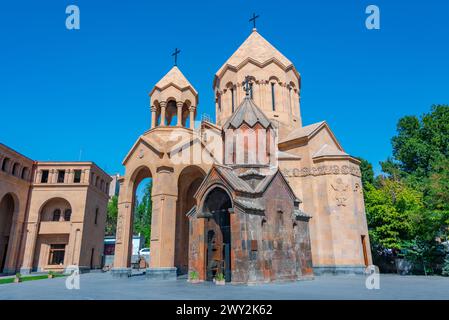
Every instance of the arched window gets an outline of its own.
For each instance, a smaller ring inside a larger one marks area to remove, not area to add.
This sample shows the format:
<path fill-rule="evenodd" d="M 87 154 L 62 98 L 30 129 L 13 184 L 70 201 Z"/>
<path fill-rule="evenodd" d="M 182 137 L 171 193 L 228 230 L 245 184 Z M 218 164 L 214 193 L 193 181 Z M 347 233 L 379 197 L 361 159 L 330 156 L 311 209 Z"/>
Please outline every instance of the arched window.
<path fill-rule="evenodd" d="M 11 172 L 13 176 L 18 176 L 18 171 L 19 165 L 18 163 L 14 163 L 12 170 L 12 172 Z"/>
<path fill-rule="evenodd" d="M 21 179 L 25 179 L 24 180 L 28 178 L 29 169 L 26 167 L 25 166 L 22 170 L 21 177 Z"/>
<path fill-rule="evenodd" d="M 275 104 L 276 106 L 275 95 L 275 84 L 273 81 L 271 84 L 272 103 L 272 111 L 275 111 L 276 109 Z"/>
<path fill-rule="evenodd" d="M 64 220 L 66 221 L 70 221 L 72 212 L 71 209 L 66 209 L 64 213 Z"/>
<path fill-rule="evenodd" d="M 55 209 L 53 213 L 53 216 L 52 221 L 54 221 L 55 222 L 60 220 L 61 214 L 61 210 L 59 209 Z"/>
<path fill-rule="evenodd" d="M 9 158 L 5 158 L 2 164 L 2 171 L 6 172 L 8 168 L 10 161 L 10 159 Z"/>

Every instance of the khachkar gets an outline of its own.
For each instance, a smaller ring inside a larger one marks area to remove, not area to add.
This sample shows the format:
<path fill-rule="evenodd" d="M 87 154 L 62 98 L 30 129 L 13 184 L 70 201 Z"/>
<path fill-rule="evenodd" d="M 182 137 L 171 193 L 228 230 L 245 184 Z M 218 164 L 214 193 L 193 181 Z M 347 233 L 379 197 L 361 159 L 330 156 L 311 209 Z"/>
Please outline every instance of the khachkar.
<path fill-rule="evenodd" d="M 188 213 L 197 203 L 195 193 L 212 166 L 223 163 L 223 147 L 211 146 L 210 141 L 221 140 L 224 134 L 223 127 L 243 102 L 247 94 L 268 119 L 276 130 L 276 146 L 275 155 L 278 167 L 296 196 L 301 201 L 298 209 L 310 215 L 310 234 L 313 265 L 315 274 L 326 272 L 363 272 L 366 265 L 372 264 L 360 174 L 359 161 L 346 153 L 325 121 L 303 127 L 300 109 L 301 77 L 293 64 L 257 32 L 256 28 L 237 50 L 216 73 L 213 83 L 215 98 L 216 124 L 203 120 L 195 129 L 194 123 L 198 102 L 198 93 L 175 65 L 159 82 L 151 92 L 151 129 L 140 136 L 123 162 L 127 172 L 121 182 L 116 252 L 114 274 L 128 274 L 130 270 L 132 216 L 136 185 L 144 178 L 153 177 L 153 206 L 150 268 L 147 273 L 152 276 L 171 277 L 189 270 L 189 226 Z M 250 90 L 244 91 L 245 78 L 249 80 Z"/>

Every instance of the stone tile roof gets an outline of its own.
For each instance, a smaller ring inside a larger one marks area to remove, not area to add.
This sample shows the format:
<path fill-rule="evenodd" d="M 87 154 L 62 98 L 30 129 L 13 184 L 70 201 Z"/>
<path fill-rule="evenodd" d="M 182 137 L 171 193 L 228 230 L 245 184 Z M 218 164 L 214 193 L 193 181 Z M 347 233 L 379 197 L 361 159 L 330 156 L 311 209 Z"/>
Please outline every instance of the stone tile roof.
<path fill-rule="evenodd" d="M 217 72 L 216 74 L 218 77 L 227 66 L 237 67 L 248 59 L 252 59 L 260 64 L 264 64 L 274 59 L 280 63 L 285 67 L 288 67 L 292 65 L 292 62 L 288 59 L 281 53 L 270 43 L 264 38 L 254 29 L 250 35 L 233 54 L 226 62 Z"/>
<path fill-rule="evenodd" d="M 334 146 L 331 146 L 327 144 L 324 144 L 317 152 L 313 154 L 312 158 L 316 158 L 324 156 L 348 156 L 348 154 L 338 149 Z"/>
<path fill-rule="evenodd" d="M 321 125 L 325 124 L 325 120 L 317 123 L 306 126 L 293 130 L 286 138 L 281 141 L 280 142 L 280 143 L 285 142 L 292 140 L 310 136 L 313 132 L 317 130 Z"/>
<path fill-rule="evenodd" d="M 247 198 L 243 197 L 237 197 L 234 199 L 234 203 L 246 209 L 257 211 L 263 211 L 265 210 L 265 206 L 262 203 L 260 199 Z"/>
<path fill-rule="evenodd" d="M 217 171 L 221 174 L 228 183 L 230 183 L 233 188 L 238 191 L 249 193 L 253 193 L 254 191 L 248 183 L 247 183 L 236 175 L 232 168 L 223 166 L 219 166 L 217 165 L 216 167 Z"/>
<path fill-rule="evenodd" d="M 251 127 L 253 127 L 256 123 L 260 123 L 264 128 L 268 128 L 271 123 L 267 116 L 258 108 L 251 98 L 245 97 L 244 99 L 237 109 L 233 114 L 226 122 L 223 127 L 223 129 L 227 129 L 231 127 L 236 128 L 240 127 L 244 123 Z"/>
<path fill-rule="evenodd" d="M 193 90 L 196 95 L 197 93 L 196 89 L 190 84 L 190 83 L 177 66 L 174 66 L 155 86 L 155 88 L 163 89 L 171 84 L 178 86 L 181 90 L 184 89 L 189 88 L 189 87 Z"/>

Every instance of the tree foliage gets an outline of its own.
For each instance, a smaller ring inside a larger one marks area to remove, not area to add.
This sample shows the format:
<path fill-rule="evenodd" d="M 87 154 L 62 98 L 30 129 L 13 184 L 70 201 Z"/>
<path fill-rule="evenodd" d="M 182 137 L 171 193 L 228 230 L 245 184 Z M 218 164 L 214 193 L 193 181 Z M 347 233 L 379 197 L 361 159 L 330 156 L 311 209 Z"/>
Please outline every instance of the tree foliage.
<path fill-rule="evenodd" d="M 142 198 L 140 202 L 137 199 L 136 201 L 134 213 L 134 233 L 143 235 L 145 239 L 145 246 L 148 247 L 150 246 L 151 229 L 152 207 L 152 201 L 151 197 L 152 191 L 152 183 L 151 181 L 146 184 L 144 189 Z"/>
<path fill-rule="evenodd" d="M 395 250 L 412 262 L 427 274 L 434 271 L 434 266 L 439 264 L 444 254 L 444 246 L 441 244 L 448 240 L 449 212 L 449 106 L 441 105 L 434 105 L 431 112 L 420 117 L 412 116 L 407 116 L 400 119 L 397 126 L 397 135 L 392 138 L 392 157 L 381 163 L 382 174 L 376 177 L 371 174 L 373 167 L 365 160 L 361 159 L 362 180 L 364 185 L 367 218 L 371 240 L 373 247 Z"/>
<path fill-rule="evenodd" d="M 107 208 L 107 212 L 106 227 L 105 234 L 109 236 L 114 235 L 115 235 L 116 231 L 117 220 L 118 212 L 118 198 L 115 194 L 109 201 Z"/>

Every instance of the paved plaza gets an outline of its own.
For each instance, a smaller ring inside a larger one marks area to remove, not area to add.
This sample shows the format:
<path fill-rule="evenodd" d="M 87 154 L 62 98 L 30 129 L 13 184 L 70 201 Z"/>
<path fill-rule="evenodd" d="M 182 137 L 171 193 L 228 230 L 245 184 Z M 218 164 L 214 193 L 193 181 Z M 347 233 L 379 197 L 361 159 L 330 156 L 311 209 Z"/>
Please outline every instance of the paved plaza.
<path fill-rule="evenodd" d="M 194 299 L 255 300 L 290 299 L 298 300 L 317 299 L 433 299 L 449 300 L 449 278 L 437 277 L 386 275 L 380 275 L 380 290 L 370 290 L 366 289 L 364 276 L 320 276 L 310 281 L 305 281 L 252 285 L 236 285 L 216 286 L 212 283 L 190 284 L 184 278 L 176 281 L 159 281 L 149 280 L 142 276 L 138 276 L 122 279 L 115 279 L 108 273 L 89 273 L 81 275 L 80 282 L 80 289 L 68 290 L 65 285 L 66 279 L 62 278 L 25 282 L 18 284 L 6 284 L 0 285 L 0 300 L 21 299 L 41 299 L 48 300 L 53 299 L 74 300 L 141 299 L 178 299 L 187 300 Z"/>

